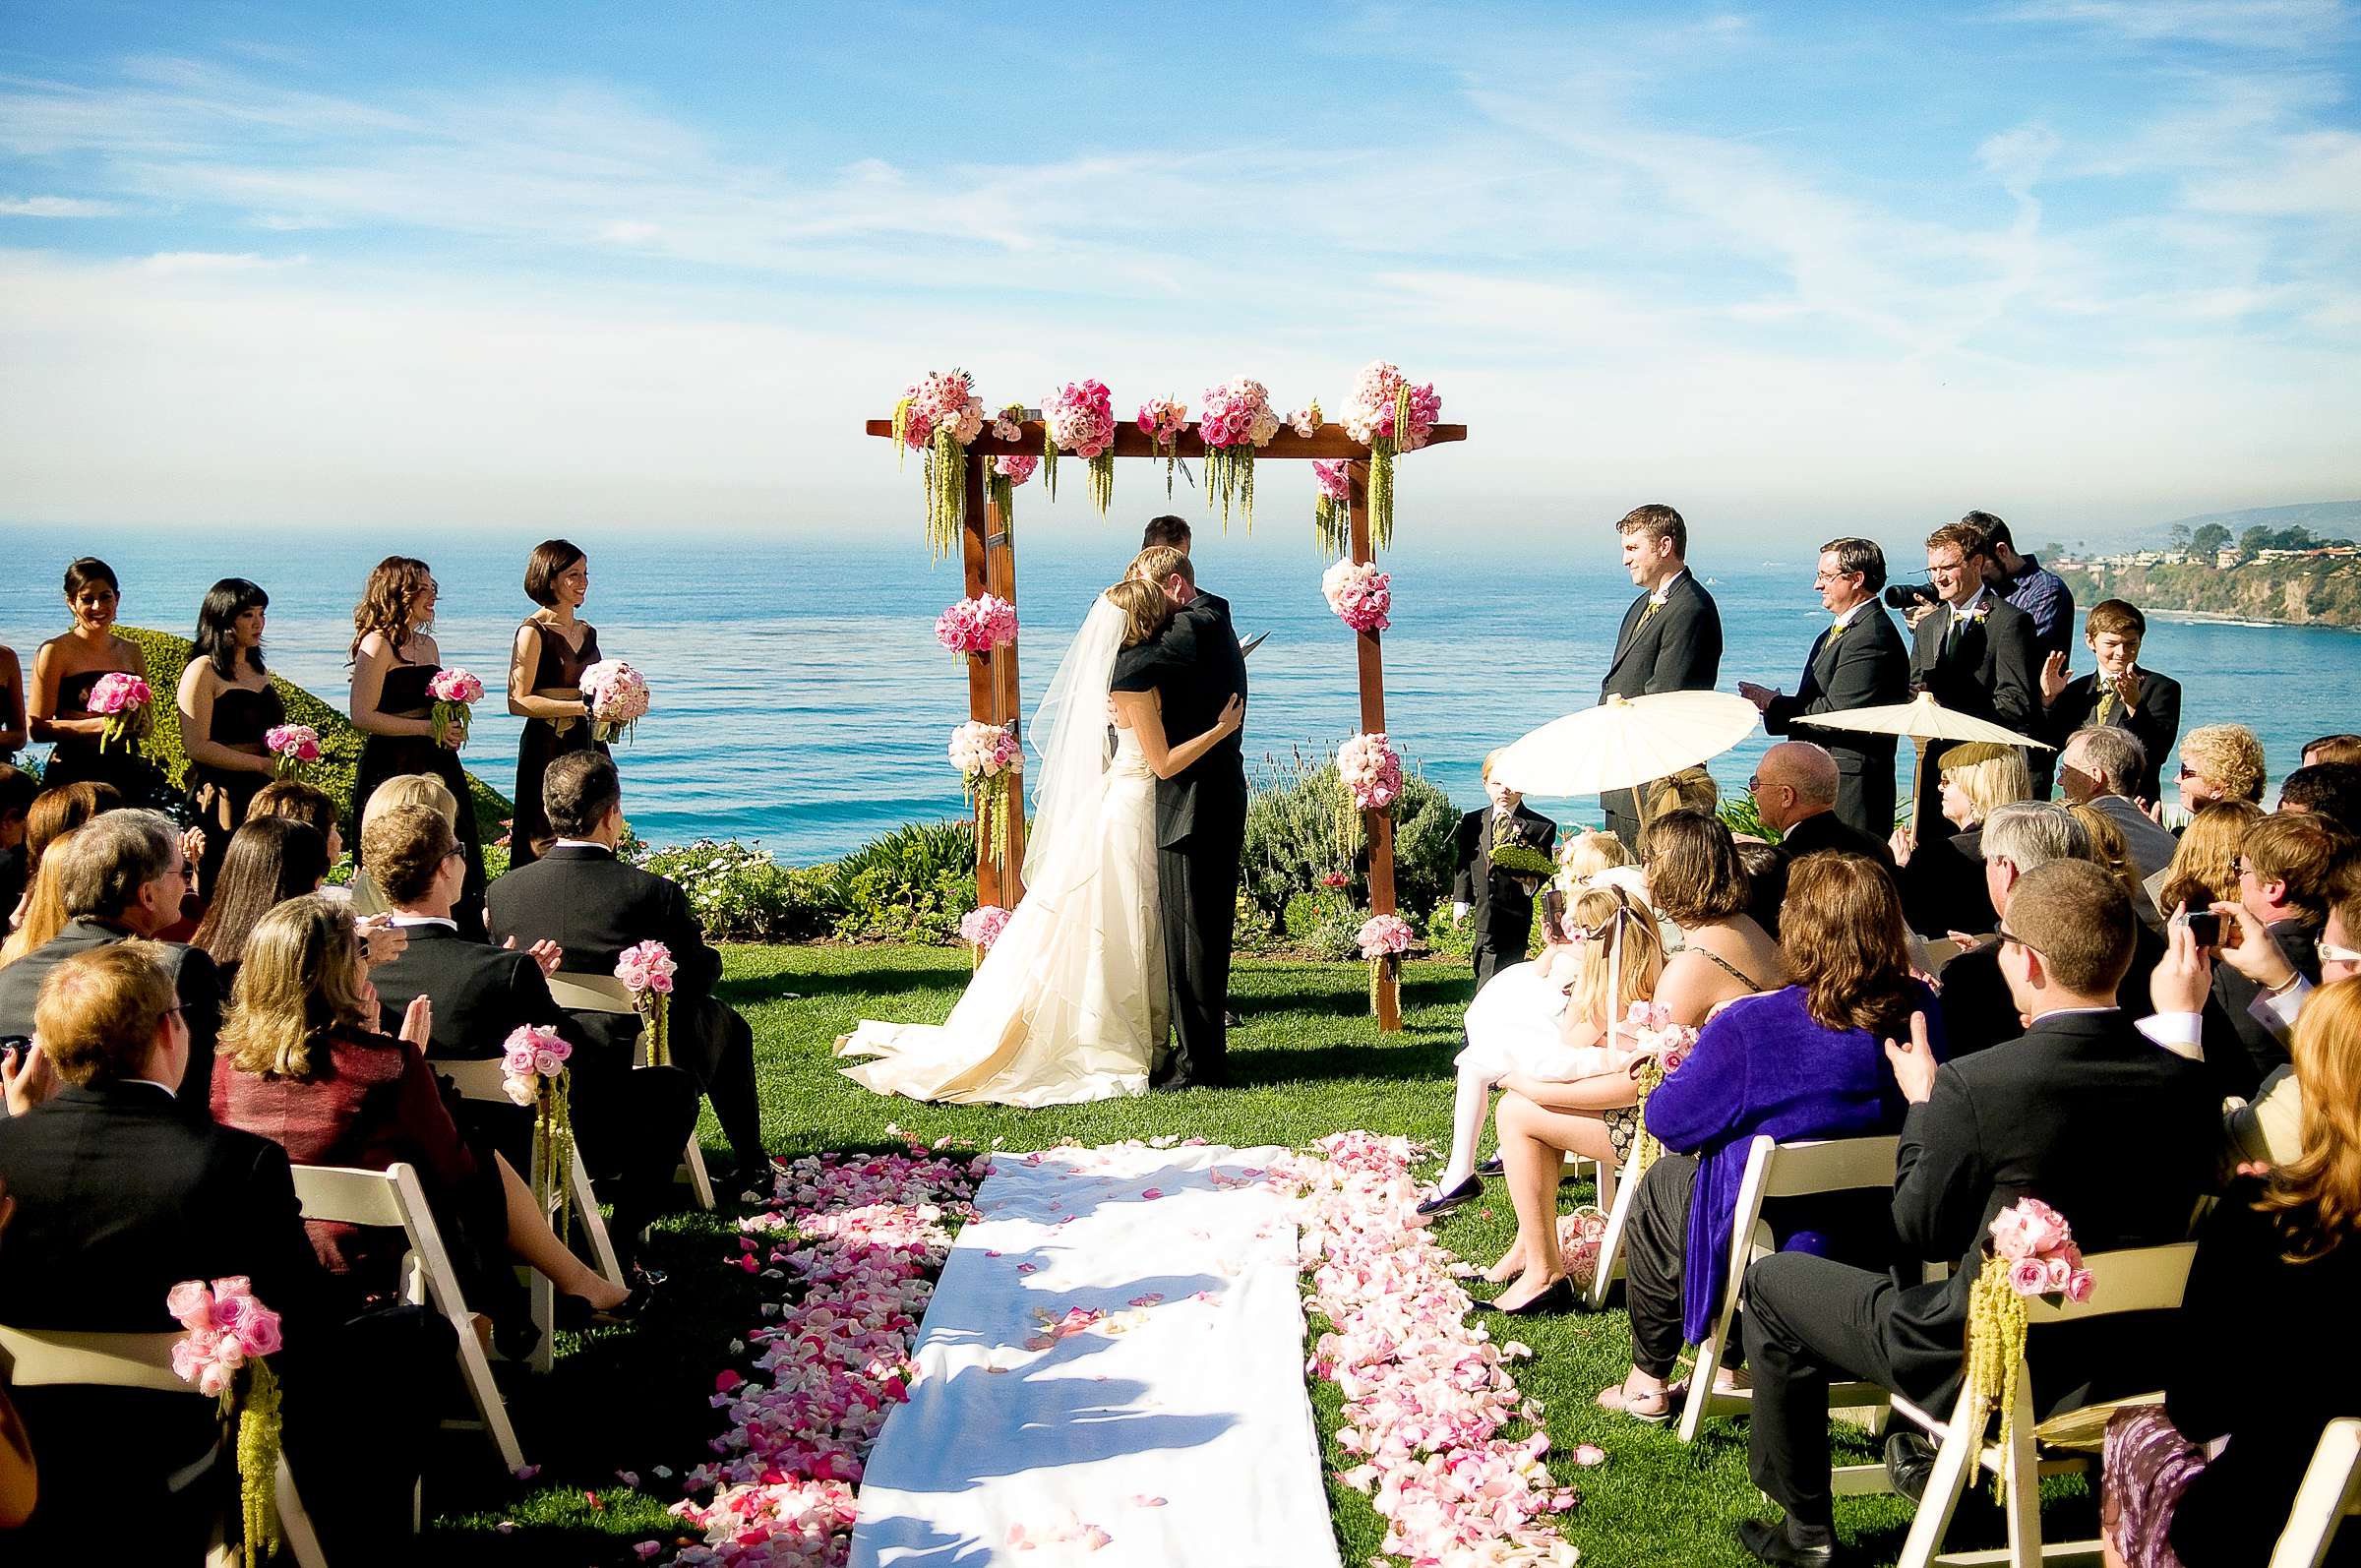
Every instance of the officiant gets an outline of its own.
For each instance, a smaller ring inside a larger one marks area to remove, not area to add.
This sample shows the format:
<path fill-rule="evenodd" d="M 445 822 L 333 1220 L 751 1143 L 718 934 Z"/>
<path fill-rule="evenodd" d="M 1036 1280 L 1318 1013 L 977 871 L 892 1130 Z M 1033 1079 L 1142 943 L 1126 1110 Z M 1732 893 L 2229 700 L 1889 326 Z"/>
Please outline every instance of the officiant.
<path fill-rule="evenodd" d="M 1501 751 L 1496 749 L 1485 756 L 1482 771 L 1488 807 L 1463 814 L 1455 838 L 1454 925 L 1462 924 L 1472 912 L 1475 922 L 1474 971 L 1479 994 L 1500 967 L 1524 961 L 1529 947 L 1535 891 L 1548 874 L 1557 824 L 1523 804 L 1522 795 L 1493 776 Z M 1512 846 L 1540 857 L 1541 867 L 1501 865 L 1497 862 Z"/>

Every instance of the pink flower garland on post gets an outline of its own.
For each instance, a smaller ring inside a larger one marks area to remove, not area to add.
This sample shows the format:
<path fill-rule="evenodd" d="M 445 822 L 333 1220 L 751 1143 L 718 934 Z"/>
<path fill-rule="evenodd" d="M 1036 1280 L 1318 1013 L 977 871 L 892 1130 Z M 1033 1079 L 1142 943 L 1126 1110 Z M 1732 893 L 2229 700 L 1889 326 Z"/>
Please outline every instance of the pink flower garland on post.
<path fill-rule="evenodd" d="M 1389 548 L 1394 514 L 1394 458 L 1400 453 L 1425 445 L 1439 416 L 1440 401 L 1431 385 L 1415 387 L 1390 363 L 1374 362 L 1361 371 L 1343 420 L 1351 437 L 1370 447 L 1369 500 L 1372 543 L 1375 548 Z"/>
<path fill-rule="evenodd" d="M 1349 476 L 1345 459 L 1314 460 L 1311 465 L 1316 487 L 1313 520 L 1316 536 L 1325 552 L 1342 557 L 1349 553 L 1351 536 Z"/>
<path fill-rule="evenodd" d="M 979 962 L 999 938 L 1011 917 L 1011 911 L 997 905 L 984 905 L 965 913 L 958 924 L 959 935 L 970 945 L 972 958 Z"/>
<path fill-rule="evenodd" d="M 994 458 L 987 475 L 992 502 L 1000 523 L 1001 531 L 1013 538 L 1013 489 L 1028 481 L 1044 459 L 1032 455 L 1002 454 Z M 1013 434 L 1005 439 L 1016 439 Z"/>
<path fill-rule="evenodd" d="M 532 1181 L 536 1197 L 545 1212 L 556 1210 L 553 1228 L 562 1238 L 566 1236 L 571 1210 L 570 1174 L 574 1147 L 568 1099 L 568 1061 L 573 1048 L 555 1030 L 522 1024 L 503 1042 L 503 1089 L 515 1105 L 536 1109 Z"/>
<path fill-rule="evenodd" d="M 266 750 L 272 755 L 274 776 L 279 779 L 301 779 L 310 766 L 321 758 L 323 750 L 319 735 L 313 727 L 300 724 L 282 724 L 268 731 L 265 738 Z"/>
<path fill-rule="evenodd" d="M 1157 398 L 1142 405 L 1136 419 L 1137 426 L 1150 437 L 1158 453 L 1166 462 L 1168 499 L 1172 497 L 1178 460 L 1177 441 L 1186 428 L 1186 404 L 1171 398 Z"/>
<path fill-rule="evenodd" d="M 1373 1012 L 1378 1009 L 1381 981 L 1398 975 L 1401 955 L 1411 949 L 1415 942 L 1415 935 L 1408 924 L 1395 915 L 1375 915 L 1362 925 L 1356 936 L 1362 956 L 1370 964 L 1370 1004 Z"/>
<path fill-rule="evenodd" d="M 480 680 L 461 667 L 441 668 L 429 681 L 429 693 L 433 699 L 430 710 L 435 744 L 439 747 L 453 746 L 452 735 L 454 730 L 461 734 L 459 745 L 464 745 L 463 734 L 471 715 L 471 704 L 483 698 L 484 689 Z"/>
<path fill-rule="evenodd" d="M 1361 812 L 1385 810 L 1402 792 L 1404 775 L 1401 761 L 1384 733 L 1355 735 L 1341 746 L 1336 758 L 1345 791 L 1339 810 L 1339 847 L 1349 858 L 1362 845 L 1365 826 Z"/>
<path fill-rule="evenodd" d="M 112 745 L 124 745 L 127 750 L 136 751 L 140 737 L 147 733 L 150 721 L 143 714 L 153 698 L 150 684 L 136 675 L 112 671 L 96 680 L 87 700 L 90 713 L 107 716 L 98 747 L 102 754 Z"/>
<path fill-rule="evenodd" d="M 246 1568 L 254 1568 L 279 1544 L 275 1503 L 275 1475 L 281 1440 L 279 1385 L 266 1358 L 282 1349 L 281 1318 L 255 1297 L 247 1276 L 179 1282 L 167 1295 L 165 1307 L 187 1333 L 171 1350 L 174 1374 L 218 1400 L 221 1422 L 236 1429 L 234 1447 L 241 1483 L 242 1552 Z"/>
<path fill-rule="evenodd" d="M 1111 506 L 1114 466 L 1113 448 L 1116 426 L 1111 394 L 1103 383 L 1088 380 L 1064 386 L 1049 399 L 1044 411 L 1045 452 L 1044 481 L 1054 502 L 1057 482 L 1057 461 L 1061 452 L 1089 459 L 1089 498 L 1103 518 Z"/>
<path fill-rule="evenodd" d="M 1235 504 L 1240 510 L 1250 533 L 1253 504 L 1253 470 L 1256 450 L 1269 445 L 1282 424 L 1262 384 L 1246 378 L 1240 378 L 1206 392 L 1197 427 L 1206 447 L 1207 499 L 1220 498 L 1225 532 Z"/>
<path fill-rule="evenodd" d="M 936 625 L 936 636 L 942 647 L 958 656 L 987 655 L 996 648 L 1014 644 L 1019 630 L 1015 607 L 1009 602 L 989 593 L 962 599 L 943 610 Z"/>
<path fill-rule="evenodd" d="M 967 801 L 979 809 L 979 842 L 989 844 L 996 860 L 1005 861 L 1007 850 L 1008 773 L 1020 754 L 1020 747 L 1009 728 L 971 721 L 956 727 L 946 750 L 949 759 L 962 775 Z"/>
<path fill-rule="evenodd" d="M 981 398 L 974 393 L 972 377 L 962 369 L 930 374 L 908 388 L 896 404 L 891 428 L 898 454 L 912 449 L 926 452 L 927 533 L 933 558 L 939 559 L 950 551 L 965 520 L 965 450 L 981 433 L 987 423 Z"/>
<path fill-rule="evenodd" d="M 678 967 L 667 945 L 649 938 L 624 950 L 619 956 L 614 975 L 632 995 L 635 1006 L 646 1022 L 646 1065 L 669 1066 L 669 998 Z"/>
<path fill-rule="evenodd" d="M 1332 612 L 1357 633 L 1382 631 L 1390 626 L 1390 574 L 1377 569 L 1373 564 L 1340 560 L 1330 567 L 1322 577 L 1322 591 Z"/>

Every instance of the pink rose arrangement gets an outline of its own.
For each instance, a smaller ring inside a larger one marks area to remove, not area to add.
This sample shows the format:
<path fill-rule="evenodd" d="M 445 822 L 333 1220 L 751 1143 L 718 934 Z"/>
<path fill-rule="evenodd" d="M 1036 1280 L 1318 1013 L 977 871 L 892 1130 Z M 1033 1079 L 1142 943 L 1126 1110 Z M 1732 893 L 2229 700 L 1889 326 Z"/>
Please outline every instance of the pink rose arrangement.
<path fill-rule="evenodd" d="M 323 754 L 322 743 L 317 731 L 311 726 L 291 723 L 275 726 L 267 732 L 264 743 L 267 751 L 273 758 L 273 773 L 279 779 L 302 778 L 309 767 L 318 762 Z"/>
<path fill-rule="evenodd" d="M 1007 824 L 1010 773 L 1022 754 L 1019 744 L 1010 728 L 970 721 L 955 728 L 947 748 L 948 760 L 961 773 L 967 800 L 978 811 L 978 841 L 990 843 L 996 858 L 1004 860 L 1007 853 Z"/>
<path fill-rule="evenodd" d="M 2005 1208 L 1991 1221 L 1983 1263 L 1971 1288 L 1966 1379 L 1987 1409 L 2000 1414 L 2000 1443 L 2008 1443 L 2028 1328 L 2027 1298 L 2036 1297 L 2080 1302 L 2089 1300 L 2095 1284 L 2064 1217 L 2048 1204 L 2028 1195 Z M 1995 1476 L 1995 1498 L 2003 1496 L 2003 1479 Z"/>
<path fill-rule="evenodd" d="M 1090 500 L 1100 515 L 1105 517 L 1111 505 L 1114 470 L 1114 446 L 1117 423 L 1109 388 L 1093 379 L 1066 385 L 1050 397 L 1044 411 L 1046 485 L 1055 500 L 1057 460 L 1061 453 L 1087 458 Z"/>
<path fill-rule="evenodd" d="M 480 680 L 461 667 L 446 667 L 437 670 L 427 685 L 432 701 L 430 709 L 435 745 L 464 745 L 464 731 L 470 717 L 471 705 L 483 697 L 485 691 Z M 454 731 L 461 737 L 455 744 L 451 738 Z"/>
<path fill-rule="evenodd" d="M 963 914 L 958 927 L 960 937 L 980 954 L 990 949 L 998 939 L 1011 918 L 1010 910 L 995 905 L 984 905 Z"/>
<path fill-rule="evenodd" d="M 1374 362 L 1360 372 L 1343 420 L 1350 435 L 1370 448 L 1369 497 L 1372 542 L 1379 548 L 1389 547 L 1394 513 L 1394 460 L 1402 452 L 1415 451 L 1426 444 L 1439 415 L 1440 401 L 1431 385 L 1415 386 L 1391 363 Z"/>
<path fill-rule="evenodd" d="M 1286 422 L 1299 437 L 1307 439 L 1317 432 L 1325 422 L 1318 400 L 1314 398 L 1307 407 L 1288 414 Z"/>
<path fill-rule="evenodd" d="M 1002 454 L 994 457 L 987 471 L 987 485 L 990 499 L 1001 531 L 1013 535 L 1013 491 L 1031 478 L 1044 459 L 1030 454 Z"/>
<path fill-rule="evenodd" d="M 1362 563 L 1340 558 L 1323 575 L 1321 589 L 1331 611 L 1356 633 L 1366 633 L 1385 630 L 1390 624 L 1390 574 L 1377 569 L 1373 563 Z"/>
<path fill-rule="evenodd" d="M 1209 390 L 1204 395 L 1197 429 L 1206 446 L 1207 497 L 1220 497 L 1225 530 L 1234 505 L 1238 506 L 1250 532 L 1252 514 L 1254 454 L 1257 449 L 1268 446 L 1282 424 L 1262 384 L 1245 377 Z"/>
<path fill-rule="evenodd" d="M 2021 1296 L 2060 1296 L 2076 1303 L 2089 1300 L 2093 1281 L 2065 1220 L 2053 1207 L 2028 1196 L 2004 1209 L 1990 1224 L 1989 1233 L 1993 1254 L 2010 1265 L 2006 1274 L 2011 1288 Z"/>
<path fill-rule="evenodd" d="M 536 1195 L 545 1210 L 557 1207 L 556 1230 L 563 1237 L 568 1216 L 573 1140 L 567 1092 L 571 1046 L 553 1029 L 521 1024 L 503 1042 L 503 1090 L 516 1106 L 536 1109 L 532 1180 Z"/>
<path fill-rule="evenodd" d="M 621 660 L 601 660 L 583 670 L 579 683 L 591 714 L 594 741 L 603 743 L 632 736 L 637 720 L 649 711 L 650 694 L 646 679 L 629 663 Z"/>
<path fill-rule="evenodd" d="M 938 642 L 946 650 L 963 657 L 989 654 L 995 648 L 1012 645 L 1017 639 L 1018 624 L 1016 609 L 1010 602 L 989 593 L 961 599 L 939 614 L 935 630 Z"/>
<path fill-rule="evenodd" d="M 253 1295 L 251 1280 L 243 1276 L 177 1283 L 167 1294 L 165 1308 L 186 1333 L 171 1349 L 174 1374 L 218 1400 L 222 1422 L 235 1427 L 243 1521 L 243 1555 L 247 1568 L 254 1568 L 279 1544 L 274 1493 L 277 1459 L 281 1442 L 279 1387 L 267 1359 L 283 1347 L 280 1317 Z"/>
<path fill-rule="evenodd" d="M 1401 759 L 1383 733 L 1355 735 L 1339 748 L 1337 763 L 1355 807 L 1363 810 L 1380 810 L 1392 803 L 1402 792 L 1404 777 Z"/>
<path fill-rule="evenodd" d="M 1635 1076 L 1639 1086 L 1638 1106 L 1644 1107 L 1652 1091 L 1684 1063 L 1698 1037 L 1698 1029 L 1673 1022 L 1668 1009 L 1651 1000 L 1633 999 L 1614 1029 L 1621 1045 L 1639 1057 Z M 1665 1153 L 1662 1145 L 1642 1122 L 1628 1162 L 1634 1180 Z"/>
<path fill-rule="evenodd" d="M 1026 411 L 1021 404 L 1012 404 L 1004 406 L 992 422 L 992 430 L 996 439 L 1012 443 L 1020 440 Z"/>
<path fill-rule="evenodd" d="M 1325 551 L 1341 557 L 1349 551 L 1351 534 L 1350 504 L 1350 482 L 1347 460 L 1315 460 L 1311 464 L 1315 485 L 1314 525 L 1316 535 Z"/>
<path fill-rule="evenodd" d="M 678 967 L 667 944 L 649 938 L 627 948 L 619 955 L 614 975 L 632 995 L 635 1007 L 646 1022 L 646 1065 L 669 1066 L 669 1000 Z"/>
<path fill-rule="evenodd" d="M 914 450 L 925 453 L 926 524 L 931 551 L 937 560 L 950 550 L 965 519 L 965 450 L 983 431 L 987 422 L 982 400 L 974 392 L 972 377 L 962 369 L 931 373 L 907 388 L 895 406 L 892 429 L 898 454 Z"/>
<path fill-rule="evenodd" d="M 1168 499 L 1172 496 L 1178 460 L 1177 445 L 1180 437 L 1187 429 L 1186 404 L 1172 398 L 1156 398 L 1142 404 L 1136 419 L 1137 426 L 1149 436 L 1158 453 L 1166 462 Z"/>
<path fill-rule="evenodd" d="M 1378 914 L 1363 923 L 1356 936 L 1362 957 L 1370 964 L 1370 1004 L 1373 1014 L 1379 1010 L 1379 991 L 1385 980 L 1398 972 L 1401 956 L 1415 945 L 1415 933 L 1407 923 L 1395 915 Z"/>
<path fill-rule="evenodd" d="M 100 735 L 99 749 L 102 754 L 111 746 L 120 744 L 134 750 L 141 735 L 146 733 L 148 721 L 144 713 L 153 698 L 151 689 L 144 679 L 125 672 L 108 672 L 95 681 L 88 698 L 89 713 L 107 718 Z"/>

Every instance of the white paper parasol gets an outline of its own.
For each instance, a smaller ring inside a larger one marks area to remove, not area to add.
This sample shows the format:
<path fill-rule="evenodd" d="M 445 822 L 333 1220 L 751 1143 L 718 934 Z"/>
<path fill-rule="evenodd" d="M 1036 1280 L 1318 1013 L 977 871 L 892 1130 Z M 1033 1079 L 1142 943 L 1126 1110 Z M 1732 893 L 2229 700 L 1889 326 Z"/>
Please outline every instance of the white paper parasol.
<path fill-rule="evenodd" d="M 1756 729 L 1760 715 L 1751 702 L 1729 694 L 1695 691 L 1656 694 L 1628 699 L 1610 695 L 1596 706 L 1566 715 L 1530 732 L 1506 748 L 1493 766 L 1493 776 L 1523 793 L 1551 797 L 1595 794 L 1637 786 L 1702 763 L 1729 750 Z"/>
<path fill-rule="evenodd" d="M 1930 693 L 1921 693 L 1909 702 L 1818 713 L 1795 719 L 1795 726 L 1880 734 L 1913 739 L 1917 754 L 1913 770 L 1911 828 L 1915 837 L 1924 760 L 1929 744 L 1938 741 L 1956 743 L 1978 742 L 2052 750 L 2051 746 L 1969 714 L 1943 707 Z"/>

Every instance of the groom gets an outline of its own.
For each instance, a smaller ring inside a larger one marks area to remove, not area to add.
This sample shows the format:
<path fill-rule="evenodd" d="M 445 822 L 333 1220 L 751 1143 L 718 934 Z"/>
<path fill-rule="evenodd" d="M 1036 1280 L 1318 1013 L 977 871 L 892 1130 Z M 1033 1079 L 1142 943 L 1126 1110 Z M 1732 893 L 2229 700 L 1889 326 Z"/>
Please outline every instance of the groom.
<path fill-rule="evenodd" d="M 1220 1086 L 1227 1082 L 1225 1013 L 1247 795 L 1241 736 L 1233 733 L 1187 769 L 1156 785 L 1161 907 L 1177 1045 L 1151 1080 L 1157 1087 Z M 1246 671 L 1225 599 L 1198 591 L 1186 547 L 1187 525 L 1179 518 L 1159 517 L 1148 524 L 1148 540 L 1179 538 L 1180 544 L 1156 543 L 1139 553 L 1126 575 L 1159 583 L 1178 610 L 1162 636 L 1119 654 L 1111 690 L 1159 693 L 1167 741 L 1195 736 L 1213 727 L 1232 694 L 1246 694 Z"/>

